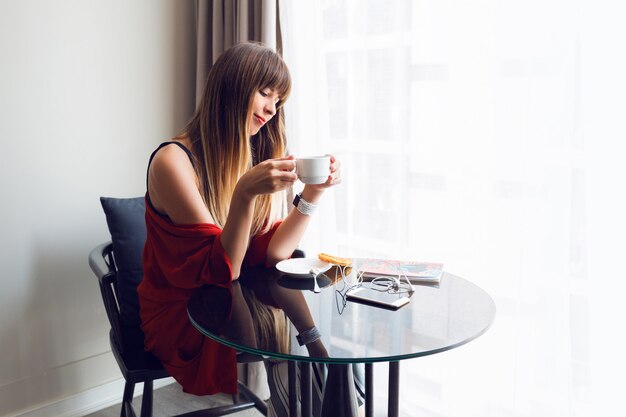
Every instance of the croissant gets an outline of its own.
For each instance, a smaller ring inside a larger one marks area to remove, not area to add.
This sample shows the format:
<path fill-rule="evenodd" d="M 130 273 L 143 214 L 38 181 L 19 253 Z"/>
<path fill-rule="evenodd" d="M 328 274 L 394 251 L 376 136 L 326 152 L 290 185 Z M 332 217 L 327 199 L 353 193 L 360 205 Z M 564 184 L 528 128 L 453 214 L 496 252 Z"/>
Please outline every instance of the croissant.
<path fill-rule="evenodd" d="M 323 261 L 326 262 L 336 265 L 343 266 L 347 266 L 351 264 L 352 260 L 349 258 L 345 258 L 332 255 L 324 253 L 320 253 L 319 255 L 318 253 L 318 258 Z"/>

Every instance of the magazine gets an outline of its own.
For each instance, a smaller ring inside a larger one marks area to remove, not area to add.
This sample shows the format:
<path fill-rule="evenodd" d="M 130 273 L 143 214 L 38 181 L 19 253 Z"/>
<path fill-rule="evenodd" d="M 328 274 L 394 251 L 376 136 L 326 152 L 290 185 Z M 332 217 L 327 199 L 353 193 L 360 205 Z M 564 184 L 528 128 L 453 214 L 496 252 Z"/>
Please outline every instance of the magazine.
<path fill-rule="evenodd" d="M 359 274 L 360 272 L 365 280 L 381 276 L 386 277 L 406 277 L 412 283 L 428 282 L 429 283 L 439 283 L 443 272 L 443 263 L 406 261 L 377 259 L 368 259 L 359 266 Z"/>

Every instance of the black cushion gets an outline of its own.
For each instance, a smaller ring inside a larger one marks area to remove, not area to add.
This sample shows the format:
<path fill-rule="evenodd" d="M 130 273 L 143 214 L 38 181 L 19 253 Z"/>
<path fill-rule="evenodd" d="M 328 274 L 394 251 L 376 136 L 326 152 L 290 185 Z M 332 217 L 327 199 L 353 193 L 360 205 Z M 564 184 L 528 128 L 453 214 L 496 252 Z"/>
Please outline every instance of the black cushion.
<path fill-rule="evenodd" d="M 145 203 L 143 197 L 129 198 L 118 198 L 100 197 L 101 203 L 104 210 L 113 246 L 114 257 L 117 268 L 117 293 L 120 310 L 120 319 L 125 330 L 130 329 L 139 330 L 140 323 L 137 290 L 137 286 L 143 277 L 142 258 L 143 247 L 146 239 L 145 212 Z"/>

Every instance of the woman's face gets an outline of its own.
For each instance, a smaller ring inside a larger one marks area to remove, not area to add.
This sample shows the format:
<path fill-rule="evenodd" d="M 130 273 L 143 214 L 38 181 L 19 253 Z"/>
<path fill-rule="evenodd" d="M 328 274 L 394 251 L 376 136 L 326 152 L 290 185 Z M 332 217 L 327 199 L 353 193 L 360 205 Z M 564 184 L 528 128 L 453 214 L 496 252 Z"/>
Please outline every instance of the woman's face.
<path fill-rule="evenodd" d="M 280 100 L 280 97 L 276 91 L 270 88 L 265 88 L 256 92 L 253 97 L 251 106 L 248 113 L 248 119 L 247 123 L 249 136 L 252 136 L 258 133 L 261 128 L 276 114 L 276 107 Z"/>

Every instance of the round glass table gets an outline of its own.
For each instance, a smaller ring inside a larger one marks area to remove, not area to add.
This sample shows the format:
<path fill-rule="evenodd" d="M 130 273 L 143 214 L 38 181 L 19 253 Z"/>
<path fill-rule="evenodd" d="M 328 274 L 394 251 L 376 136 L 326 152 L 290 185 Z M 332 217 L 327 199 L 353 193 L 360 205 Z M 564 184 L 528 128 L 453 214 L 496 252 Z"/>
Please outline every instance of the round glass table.
<path fill-rule="evenodd" d="M 301 368 L 301 399 L 302 417 L 310 415 L 310 362 L 348 366 L 354 363 L 365 363 L 365 410 L 367 416 L 373 416 L 373 396 L 366 393 L 373 393 L 373 362 L 389 362 L 388 416 L 397 417 L 399 413 L 399 364 L 401 360 L 430 355 L 456 348 L 473 340 L 487 331 L 494 319 L 496 310 L 494 301 L 484 290 L 467 280 L 452 274 L 444 272 L 438 284 L 412 284 L 412 291 L 401 294 L 409 297 L 409 303 L 395 310 L 354 301 L 345 296 L 348 291 L 359 285 L 366 288 L 372 286 L 371 281 L 358 284 L 356 271 L 365 260 L 355 259 L 351 268 L 342 276 L 340 268 L 334 267 L 317 278 L 319 293 L 314 293 L 314 278 L 296 278 L 276 271 L 274 275 L 278 286 L 303 294 L 316 326 L 321 334 L 321 339 L 328 352 L 328 357 L 310 357 L 305 349 L 292 339 L 290 353 L 269 351 L 236 344 L 204 328 L 198 318 L 198 312 L 188 311 L 190 319 L 196 328 L 210 338 L 240 351 L 271 358 L 288 360 L 290 365 L 290 409 L 296 416 L 295 385 L 291 383 L 297 362 Z"/>

